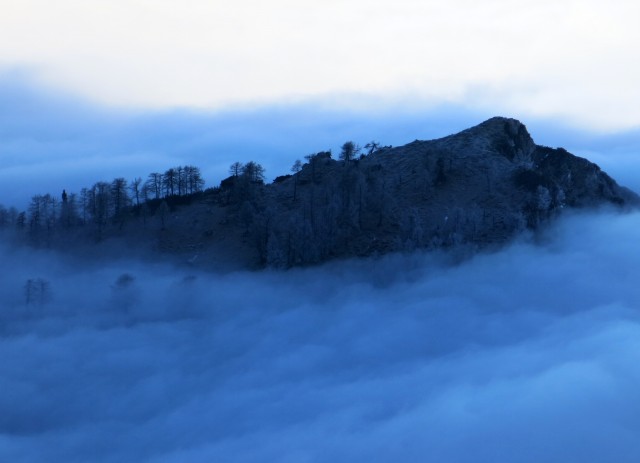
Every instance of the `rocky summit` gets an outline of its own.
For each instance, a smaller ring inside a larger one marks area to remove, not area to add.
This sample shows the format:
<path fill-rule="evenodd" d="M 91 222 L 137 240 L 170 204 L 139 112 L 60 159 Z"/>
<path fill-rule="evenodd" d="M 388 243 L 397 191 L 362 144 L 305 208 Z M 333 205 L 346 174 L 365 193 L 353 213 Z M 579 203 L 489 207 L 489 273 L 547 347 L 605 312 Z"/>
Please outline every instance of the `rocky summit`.
<path fill-rule="evenodd" d="M 606 205 L 621 208 L 638 205 L 638 195 L 619 185 L 596 165 L 561 148 L 557 149 L 536 145 L 524 125 L 517 120 L 496 117 L 457 134 L 430 141 L 415 141 L 403 146 L 381 148 L 356 159 L 333 160 L 329 152 L 310 156 L 299 172 L 270 185 L 254 185 L 240 194 L 238 182 L 231 182 L 225 187 L 229 214 L 262 264 L 281 267 L 322 262 L 337 257 L 367 256 L 403 250 L 449 248 L 463 245 L 476 248 L 505 242 L 523 230 L 536 230 L 566 209 L 585 208 Z"/>
<path fill-rule="evenodd" d="M 456 134 L 430 141 L 415 141 L 399 147 L 381 147 L 371 142 L 363 155 L 354 143 L 346 142 L 336 160 L 329 151 L 312 154 L 294 164 L 293 174 L 279 177 L 266 185 L 260 163 L 233 163 L 230 176 L 217 187 L 201 191 L 199 182 L 178 182 L 177 193 L 171 180 L 198 169 L 192 167 L 172 169 L 163 174 L 151 174 L 144 187 L 143 202 L 136 196 L 136 205 L 127 206 L 126 195 L 114 195 L 123 179 L 116 179 L 111 185 L 100 183 L 85 192 L 82 211 L 73 213 L 71 200 L 64 202 L 60 217 L 42 223 L 39 205 L 49 196 L 35 196 L 27 226 L 18 219 L 32 244 L 75 248 L 81 243 L 125 241 L 137 249 L 150 244 L 154 255 L 171 254 L 197 265 L 211 266 L 221 262 L 243 268 L 268 266 L 282 268 L 320 263 L 337 258 L 379 255 L 391 252 L 421 249 L 448 249 L 475 250 L 504 243 L 525 230 L 537 230 L 567 210 L 608 206 L 622 210 L 640 205 L 639 196 L 615 182 L 595 164 L 561 149 L 536 145 L 524 125 L 515 119 L 496 117 Z M 147 199 L 152 191 L 156 198 Z"/>

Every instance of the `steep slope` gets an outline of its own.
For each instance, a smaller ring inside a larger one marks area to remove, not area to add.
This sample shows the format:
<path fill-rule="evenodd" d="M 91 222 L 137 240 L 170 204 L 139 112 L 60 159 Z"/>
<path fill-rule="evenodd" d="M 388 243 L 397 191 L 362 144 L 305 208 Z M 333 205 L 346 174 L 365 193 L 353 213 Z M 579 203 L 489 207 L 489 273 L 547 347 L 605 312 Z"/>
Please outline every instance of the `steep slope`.
<path fill-rule="evenodd" d="M 638 204 L 638 196 L 620 186 L 596 165 L 563 150 L 536 146 L 524 125 L 516 120 L 497 117 L 457 134 L 431 141 L 416 141 L 400 147 L 382 149 L 368 156 L 349 162 L 333 160 L 328 153 L 321 153 L 310 159 L 300 172 L 276 184 L 257 187 L 236 204 L 235 223 L 242 224 L 249 243 L 255 247 L 260 262 L 267 265 L 286 266 L 314 263 L 337 257 L 364 256 L 392 251 L 467 245 L 478 247 L 504 242 L 525 229 L 535 229 L 566 208 L 590 207 L 607 204 L 619 207 Z"/>
<path fill-rule="evenodd" d="M 334 159 L 328 151 L 312 155 L 296 174 L 280 177 L 273 184 L 264 185 L 258 176 L 240 172 L 224 180 L 219 187 L 189 196 L 169 196 L 148 201 L 128 209 L 111 220 L 77 220 L 75 227 L 61 217 L 55 224 L 37 230 L 24 226 L 22 237 L 32 245 L 63 248 L 87 256 L 137 252 L 154 257 L 172 255 L 183 261 L 208 267 L 240 268 L 269 266 L 286 267 L 319 263 L 335 258 L 368 256 L 402 250 L 454 248 L 471 251 L 505 242 L 524 230 L 536 230 L 565 210 L 606 205 L 622 209 L 639 205 L 638 195 L 620 186 L 596 165 L 565 151 L 536 145 L 524 125 L 516 120 L 496 117 L 457 134 L 430 141 L 415 141 L 403 146 L 383 148 L 348 162 Z"/>

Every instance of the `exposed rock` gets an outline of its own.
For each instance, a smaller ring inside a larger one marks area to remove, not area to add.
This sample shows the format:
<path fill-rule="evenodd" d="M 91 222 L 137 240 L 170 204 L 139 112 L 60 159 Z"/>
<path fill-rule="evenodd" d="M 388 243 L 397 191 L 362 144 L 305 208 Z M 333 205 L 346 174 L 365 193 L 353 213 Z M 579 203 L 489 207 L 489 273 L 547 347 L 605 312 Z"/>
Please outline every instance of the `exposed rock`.
<path fill-rule="evenodd" d="M 346 163 L 332 159 L 324 153 L 303 166 L 302 171 L 293 176 L 263 187 L 248 201 L 252 206 L 237 207 L 236 222 L 243 222 L 262 264 L 286 267 L 320 262 L 337 257 L 365 256 L 393 251 L 466 245 L 476 247 L 505 242 L 524 229 L 536 229 L 566 208 L 590 207 L 607 204 L 619 207 L 638 205 L 636 194 L 620 186 L 597 166 L 562 149 L 553 149 L 536 145 L 523 124 L 513 119 L 496 117 L 457 134 L 431 141 L 416 141 L 400 147 L 382 149 L 359 160 Z"/>
<path fill-rule="evenodd" d="M 480 248 L 504 243 L 525 230 L 536 230 L 566 210 L 607 205 L 621 209 L 638 206 L 640 200 L 636 194 L 620 186 L 596 165 L 561 148 L 555 149 L 536 145 L 523 124 L 513 119 L 496 117 L 454 135 L 431 141 L 415 141 L 400 147 L 373 147 L 371 154 L 347 162 L 332 159 L 330 151 L 307 157 L 308 163 L 296 167 L 294 175 L 282 175 L 269 185 L 263 184 L 260 164 L 252 163 L 253 175 L 239 173 L 222 181 L 220 187 L 186 197 L 172 196 L 151 200 L 131 210 L 119 220 L 90 222 L 80 227 L 45 228 L 40 234 L 26 233 L 30 244 L 54 246 L 83 254 L 88 245 L 87 255 L 98 255 L 100 245 L 111 255 L 114 249 L 127 248 L 127 253 L 149 251 L 153 259 L 169 254 L 180 258 L 185 264 L 210 267 L 240 268 L 270 266 L 283 268 L 319 263 L 332 259 L 425 249 L 455 248 L 473 252 Z M 128 246 L 109 246 L 110 242 L 126 242 Z"/>

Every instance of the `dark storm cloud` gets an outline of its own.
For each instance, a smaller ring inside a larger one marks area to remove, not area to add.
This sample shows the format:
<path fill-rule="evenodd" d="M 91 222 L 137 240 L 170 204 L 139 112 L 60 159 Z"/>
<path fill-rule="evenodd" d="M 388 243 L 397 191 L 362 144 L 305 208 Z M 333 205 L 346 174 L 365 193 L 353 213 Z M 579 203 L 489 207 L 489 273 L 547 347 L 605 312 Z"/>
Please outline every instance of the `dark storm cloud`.
<path fill-rule="evenodd" d="M 130 461 L 321 462 L 390 461 L 523 462 L 636 462 L 640 456 L 640 364 L 640 294 L 636 271 L 640 267 L 639 214 L 620 215 L 602 214 L 564 219 L 538 240 L 539 246 L 524 241 L 453 266 L 445 255 L 396 255 L 377 260 L 338 262 L 318 268 L 282 272 L 204 274 L 163 265 L 122 261 L 87 266 L 51 252 L 2 248 L 0 258 L 0 358 L 0 454 L 8 461 L 40 462 L 75 461 L 117 462 Z M 46 281 L 50 297 L 26 303 L 25 281 Z"/>

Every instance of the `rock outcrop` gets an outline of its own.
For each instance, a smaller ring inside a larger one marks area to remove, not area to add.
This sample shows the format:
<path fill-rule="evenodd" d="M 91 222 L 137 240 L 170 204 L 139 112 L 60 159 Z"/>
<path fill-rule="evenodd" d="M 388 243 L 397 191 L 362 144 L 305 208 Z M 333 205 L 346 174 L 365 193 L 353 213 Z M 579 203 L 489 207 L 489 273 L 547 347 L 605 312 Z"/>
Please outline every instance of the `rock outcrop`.
<path fill-rule="evenodd" d="M 524 125 L 516 120 L 496 117 L 457 134 L 430 141 L 415 141 L 403 146 L 378 148 L 368 155 L 336 161 L 328 151 L 309 156 L 305 164 L 296 163 L 294 174 L 277 177 L 273 183 L 264 185 L 260 164 L 248 163 L 218 187 L 186 196 L 170 195 L 130 207 L 108 220 L 99 215 L 81 221 L 61 220 L 37 233 L 28 227 L 16 225 L 16 229 L 24 231 L 21 237 L 32 245 L 62 248 L 88 255 L 98 255 L 101 244 L 112 255 L 114 249 L 138 250 L 156 258 L 171 255 L 194 265 L 232 268 L 287 267 L 320 263 L 331 259 L 374 255 L 418 249 L 454 249 L 472 252 L 480 248 L 502 244 L 525 230 L 537 230 L 566 210 L 608 205 L 620 209 L 637 206 L 640 202 L 634 193 L 620 186 L 596 165 L 561 148 L 555 149 L 536 145 Z"/>
<path fill-rule="evenodd" d="M 457 134 L 431 141 L 415 141 L 403 146 L 383 149 L 349 162 L 334 160 L 326 152 L 312 157 L 297 174 L 283 178 L 271 185 L 253 185 L 228 207 L 231 219 L 242 231 L 249 246 L 254 246 L 260 264 L 284 267 L 316 263 L 339 257 L 366 256 L 401 250 L 466 246 L 476 248 L 505 242 L 523 230 L 538 228 L 567 208 L 582 208 L 606 205 L 625 207 L 638 205 L 638 196 L 621 187 L 595 164 L 565 151 L 536 145 L 523 124 L 516 120 L 496 117 Z"/>

